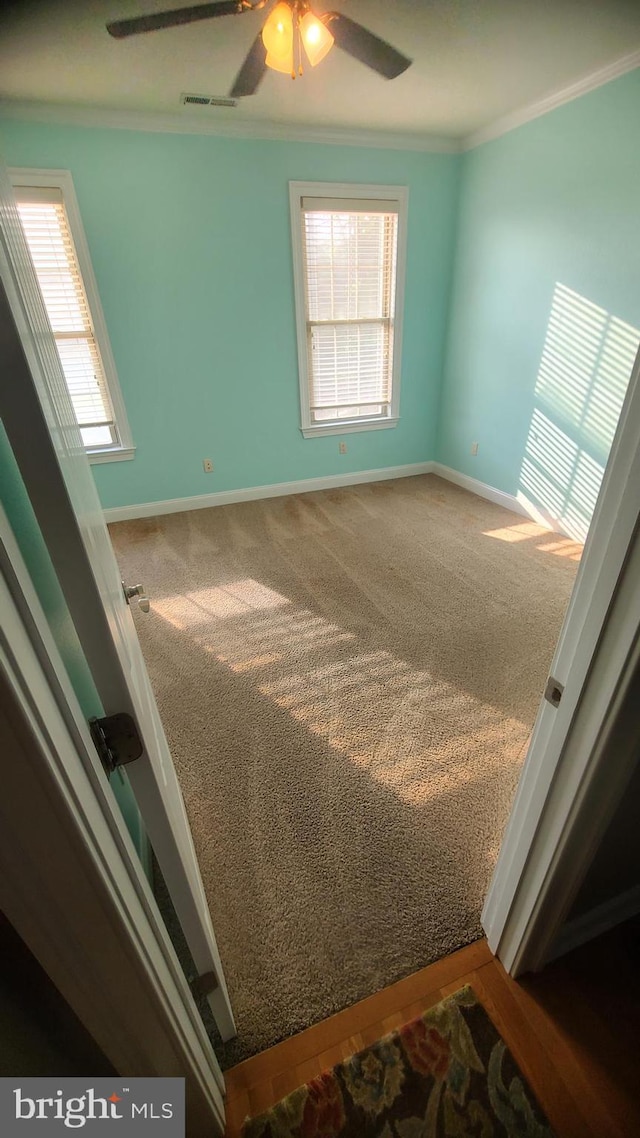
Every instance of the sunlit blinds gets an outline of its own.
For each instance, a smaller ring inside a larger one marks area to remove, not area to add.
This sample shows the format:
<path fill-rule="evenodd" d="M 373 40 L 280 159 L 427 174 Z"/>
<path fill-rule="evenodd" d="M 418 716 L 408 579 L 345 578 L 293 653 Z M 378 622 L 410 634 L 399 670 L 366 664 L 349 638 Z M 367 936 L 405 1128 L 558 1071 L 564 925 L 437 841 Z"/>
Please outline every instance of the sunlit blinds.
<path fill-rule="evenodd" d="M 113 411 L 83 283 L 61 193 L 57 189 L 21 188 L 16 189 L 17 205 L 70 395 L 85 445 L 90 446 L 111 445 L 117 441 Z"/>
<path fill-rule="evenodd" d="M 302 198 L 302 212 L 311 421 L 317 423 L 341 419 L 387 417 L 390 413 L 393 353 L 393 332 L 397 243 L 397 202 L 384 201 Z"/>

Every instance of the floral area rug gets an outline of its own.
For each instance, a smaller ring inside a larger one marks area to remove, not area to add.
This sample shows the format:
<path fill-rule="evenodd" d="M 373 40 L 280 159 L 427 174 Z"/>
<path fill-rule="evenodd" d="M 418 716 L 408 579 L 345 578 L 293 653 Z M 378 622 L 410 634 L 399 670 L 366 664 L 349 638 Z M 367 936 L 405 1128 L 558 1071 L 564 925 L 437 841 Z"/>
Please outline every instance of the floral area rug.
<path fill-rule="evenodd" d="M 553 1138 L 551 1129 L 507 1047 L 471 989 L 467 986 L 402 1028 L 290 1094 L 268 1112 L 244 1124 L 243 1138 L 461 1138 Z"/>

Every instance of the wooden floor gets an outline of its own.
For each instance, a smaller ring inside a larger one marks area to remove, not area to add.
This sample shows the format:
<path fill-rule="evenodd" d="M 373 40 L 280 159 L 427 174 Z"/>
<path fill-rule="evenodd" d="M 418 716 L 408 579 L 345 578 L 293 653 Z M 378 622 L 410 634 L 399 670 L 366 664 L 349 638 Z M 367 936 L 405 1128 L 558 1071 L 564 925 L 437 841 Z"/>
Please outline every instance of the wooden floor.
<path fill-rule="evenodd" d="M 559 1138 L 630 1138 L 640 1133 L 640 922 L 633 920 L 552 964 L 539 974 L 514 982 L 490 953 L 485 941 L 479 941 L 227 1071 L 227 1138 L 237 1138 L 245 1117 L 258 1114 L 300 1085 L 424 1011 L 466 983 L 471 985 L 514 1055 Z"/>

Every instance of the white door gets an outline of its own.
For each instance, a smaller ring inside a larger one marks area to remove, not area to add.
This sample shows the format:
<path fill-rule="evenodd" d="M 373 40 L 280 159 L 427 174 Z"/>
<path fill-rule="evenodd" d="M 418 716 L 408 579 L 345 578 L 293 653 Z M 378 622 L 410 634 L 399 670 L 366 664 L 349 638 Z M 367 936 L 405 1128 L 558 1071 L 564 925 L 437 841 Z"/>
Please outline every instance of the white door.
<path fill-rule="evenodd" d="M 600 743 L 640 634 L 640 578 L 637 572 L 640 550 L 640 355 L 638 351 L 572 596 L 551 666 L 551 675 L 561 691 L 560 700 L 542 699 L 513 807 L 481 918 L 490 946 L 513 976 L 544 965 L 597 845 L 625 789 L 632 767 L 624 756 L 607 770 L 607 794 L 600 793 L 594 806 L 587 803 L 587 792 L 597 776 Z M 579 845 L 579 855 L 569 856 L 573 840 Z"/>
<path fill-rule="evenodd" d="M 144 823 L 199 975 L 211 978 L 209 1003 L 224 1041 L 237 1033 L 180 788 L 128 605 L 90 468 L 86 456 L 4 167 L 0 169 L 0 276 L 22 344 L 23 360 L 14 359 L 14 376 L 23 370 L 24 382 L 2 385 L 0 412 L 106 714 L 129 712 L 137 722 L 143 746 L 143 755 L 126 769 Z"/>

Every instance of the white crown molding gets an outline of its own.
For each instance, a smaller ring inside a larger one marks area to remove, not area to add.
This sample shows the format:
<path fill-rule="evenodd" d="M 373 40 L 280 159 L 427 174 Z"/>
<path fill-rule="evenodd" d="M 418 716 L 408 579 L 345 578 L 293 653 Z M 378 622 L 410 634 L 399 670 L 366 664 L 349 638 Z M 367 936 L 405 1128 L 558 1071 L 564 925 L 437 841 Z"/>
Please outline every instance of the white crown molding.
<path fill-rule="evenodd" d="M 242 119 L 231 121 L 216 117 L 208 119 L 204 115 L 227 115 L 234 112 L 226 108 L 183 108 L 181 113 L 159 113 L 146 111 L 120 110 L 79 105 L 21 101 L 0 99 L 0 118 L 54 124 L 160 133 L 194 134 L 231 138 L 300 142 L 437 153 L 458 153 L 471 150 L 510 132 L 640 67 L 640 49 L 624 56 L 574 83 L 502 117 L 461 139 L 439 135 L 333 127 Z"/>
<path fill-rule="evenodd" d="M 112 110 L 104 108 L 64 104 L 13 101 L 0 99 L 0 118 L 51 124 L 148 132 L 205 135 L 232 138 L 296 142 L 427 152 L 458 153 L 461 148 L 460 140 L 436 135 L 380 131 L 243 119 L 225 120 L 215 117 L 236 113 L 228 108 L 199 108 L 185 107 L 181 113 L 172 114 L 127 110 Z"/>
<path fill-rule="evenodd" d="M 574 83 L 557 91 L 551 95 L 532 103 L 498 119 L 463 139 L 460 148 L 465 152 L 497 138 L 527 123 L 545 115 L 561 106 L 582 96 L 635 69 L 640 67 L 640 49 L 622 57 L 610 64 L 593 72 Z"/>
<path fill-rule="evenodd" d="M 371 470 L 324 476 L 296 481 L 216 492 L 194 496 L 109 508 L 104 509 L 104 517 L 108 523 L 231 504 L 241 502 L 303 493 L 431 473 L 435 464 L 428 461 L 424 462 Z"/>

